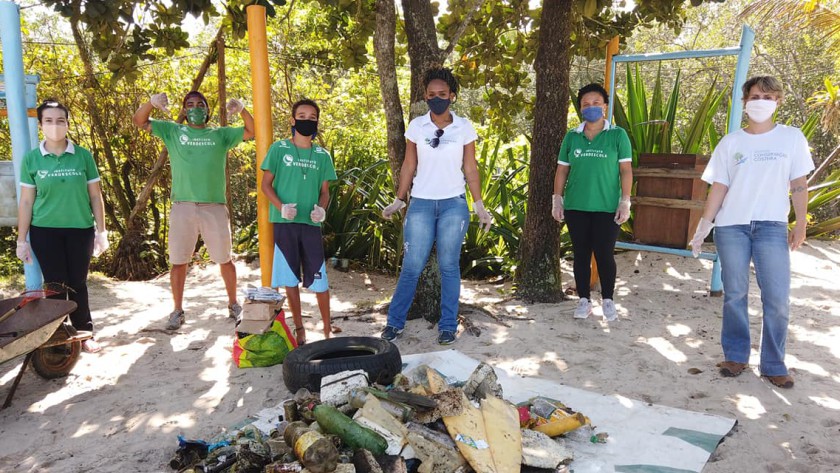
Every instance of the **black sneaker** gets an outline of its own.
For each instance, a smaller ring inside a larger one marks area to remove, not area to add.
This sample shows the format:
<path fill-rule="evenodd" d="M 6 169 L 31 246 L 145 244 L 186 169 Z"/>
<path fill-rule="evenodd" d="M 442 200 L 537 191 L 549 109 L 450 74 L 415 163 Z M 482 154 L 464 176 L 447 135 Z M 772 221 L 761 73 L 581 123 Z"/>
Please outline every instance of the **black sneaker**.
<path fill-rule="evenodd" d="M 456 340 L 455 332 L 451 331 L 441 331 L 438 338 L 438 343 L 441 345 L 449 345 L 455 342 Z"/>
<path fill-rule="evenodd" d="M 385 340 L 392 341 L 396 339 L 403 331 L 403 329 L 398 329 L 392 326 L 386 326 L 384 330 L 383 330 L 381 334 L 381 338 Z"/>

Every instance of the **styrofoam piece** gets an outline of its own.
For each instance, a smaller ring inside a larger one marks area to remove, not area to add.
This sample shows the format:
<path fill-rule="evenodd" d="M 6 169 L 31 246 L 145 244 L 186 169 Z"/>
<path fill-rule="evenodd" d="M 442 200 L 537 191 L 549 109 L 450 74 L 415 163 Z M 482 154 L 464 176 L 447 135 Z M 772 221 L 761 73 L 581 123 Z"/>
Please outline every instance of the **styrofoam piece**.
<path fill-rule="evenodd" d="M 349 391 L 355 388 L 364 388 L 369 386 L 366 372 L 363 370 L 354 370 L 350 371 L 345 371 L 331 375 L 325 376 L 321 379 L 320 398 L 322 403 L 334 406 L 339 406 L 349 403 Z"/>

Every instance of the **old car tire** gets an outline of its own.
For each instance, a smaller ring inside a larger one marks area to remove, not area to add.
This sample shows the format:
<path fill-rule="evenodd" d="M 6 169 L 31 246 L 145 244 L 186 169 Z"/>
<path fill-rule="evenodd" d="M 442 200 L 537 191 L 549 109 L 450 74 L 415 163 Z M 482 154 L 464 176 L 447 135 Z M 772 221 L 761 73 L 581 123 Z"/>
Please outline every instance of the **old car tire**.
<path fill-rule="evenodd" d="M 73 368 L 78 360 L 82 347 L 81 341 L 75 341 L 68 344 L 36 349 L 33 353 L 32 362 L 33 369 L 42 377 L 46 379 L 53 379 L 67 376 Z"/>
<path fill-rule="evenodd" d="M 283 361 L 283 376 L 286 387 L 293 393 L 304 387 L 313 392 L 320 392 L 320 383 L 323 376 L 350 370 L 364 370 L 368 375 L 370 383 L 388 384 L 392 382 L 395 375 L 401 371 L 402 363 L 398 348 L 393 343 L 379 338 L 369 337 L 340 337 L 308 343 L 291 351 Z"/>

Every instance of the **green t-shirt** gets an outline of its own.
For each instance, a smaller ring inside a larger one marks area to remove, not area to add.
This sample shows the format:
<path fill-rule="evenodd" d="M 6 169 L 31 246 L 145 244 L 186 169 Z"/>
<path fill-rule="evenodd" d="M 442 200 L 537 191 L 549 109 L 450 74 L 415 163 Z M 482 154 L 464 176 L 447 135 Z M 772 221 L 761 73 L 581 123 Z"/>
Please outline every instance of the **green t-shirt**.
<path fill-rule="evenodd" d="M 94 159 L 88 150 L 68 142 L 68 147 L 60 157 L 47 152 L 43 145 L 26 153 L 23 159 L 20 170 L 20 186 L 35 188 L 36 194 L 33 206 L 31 224 L 38 227 L 59 228 L 90 228 L 94 226 L 94 221 L 88 187 L 89 183 L 99 182 L 100 178 Z"/>
<path fill-rule="evenodd" d="M 558 164 L 570 166 L 564 194 L 564 209 L 595 212 L 615 212 L 621 195 L 619 162 L 632 162 L 632 150 L 628 135 L 622 128 L 616 126 L 602 130 L 591 142 L 585 135 L 580 127 L 568 131 L 562 143 L 558 158 Z"/>
<path fill-rule="evenodd" d="M 151 120 L 152 134 L 162 139 L 168 151 L 171 165 L 172 185 L 171 196 L 172 202 L 226 203 L 226 184 L 225 171 L 227 152 L 243 141 L 244 127 L 218 127 L 194 128 L 168 121 Z"/>
<path fill-rule="evenodd" d="M 310 219 L 310 213 L 318 202 L 323 181 L 337 180 L 335 169 L 331 158 L 327 151 L 321 147 L 313 144 L 312 148 L 298 148 L 289 140 L 283 140 L 274 143 L 270 148 L 261 166 L 262 170 L 270 172 L 274 175 L 273 187 L 282 203 L 296 203 L 297 215 L 292 221 L 282 218 L 281 211 L 273 205 L 270 206 L 269 221 L 276 223 L 301 223 L 316 226 L 321 226 Z"/>

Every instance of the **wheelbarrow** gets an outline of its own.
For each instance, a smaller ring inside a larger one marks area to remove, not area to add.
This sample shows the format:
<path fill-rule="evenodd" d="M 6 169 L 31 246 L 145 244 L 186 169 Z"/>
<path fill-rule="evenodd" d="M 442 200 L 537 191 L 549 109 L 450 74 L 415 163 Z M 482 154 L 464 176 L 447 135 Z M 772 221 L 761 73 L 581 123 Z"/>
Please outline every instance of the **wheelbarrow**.
<path fill-rule="evenodd" d="M 82 342 L 92 337 L 92 332 L 75 330 L 67 320 L 67 316 L 76 309 L 77 305 L 74 301 L 39 298 L 18 297 L 0 301 L 0 318 L 6 317 L 0 323 L 0 365 L 22 355 L 26 356 L 1 409 L 5 409 L 10 405 L 16 389 L 27 367 L 30 363 L 37 374 L 46 379 L 52 379 L 66 376 L 76 364 L 82 349 Z"/>

